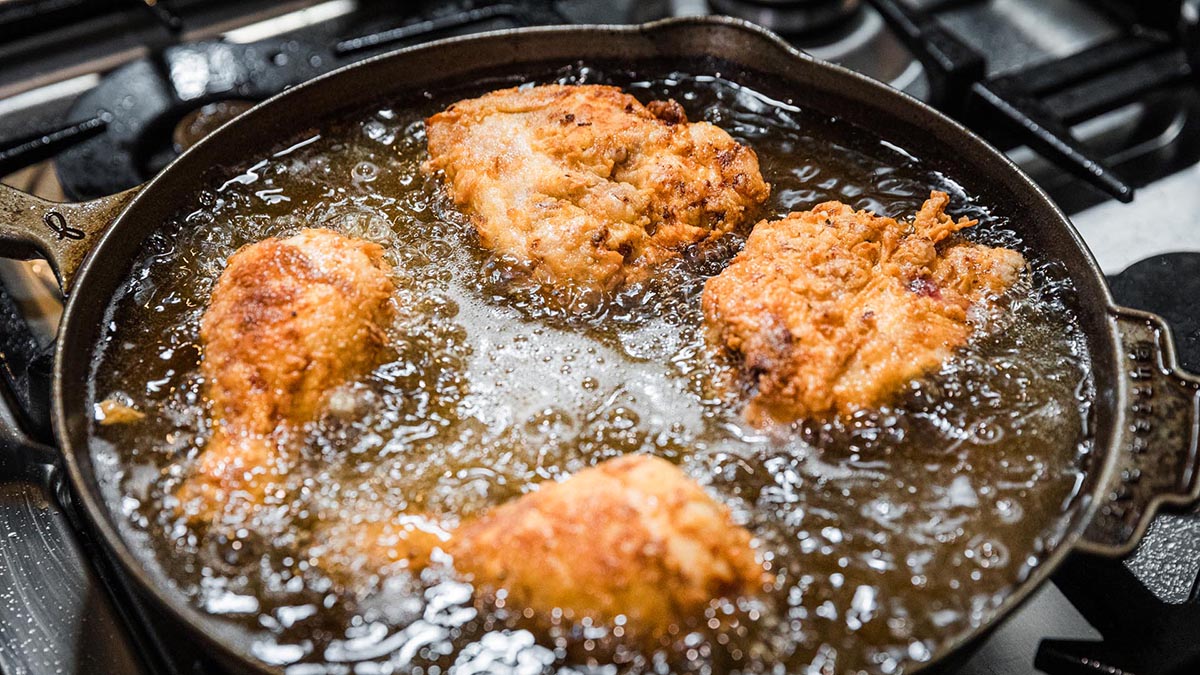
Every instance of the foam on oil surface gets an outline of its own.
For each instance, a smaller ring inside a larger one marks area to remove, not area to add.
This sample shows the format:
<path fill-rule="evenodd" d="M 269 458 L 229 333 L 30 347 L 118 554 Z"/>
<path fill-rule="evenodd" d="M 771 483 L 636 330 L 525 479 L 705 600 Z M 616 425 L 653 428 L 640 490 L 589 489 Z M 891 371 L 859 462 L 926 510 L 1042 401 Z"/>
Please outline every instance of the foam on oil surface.
<path fill-rule="evenodd" d="M 903 151 L 839 122 L 713 77 L 671 73 L 657 78 L 571 67 L 548 80 L 618 83 L 641 99 L 675 97 L 693 118 L 712 121 L 755 149 L 774 192 L 762 215 L 772 218 L 831 198 L 900 218 L 914 212 L 933 187 L 952 193 L 952 213 L 981 219 L 970 239 L 1022 249 L 1033 262 L 1030 277 L 1015 297 L 1004 329 L 974 342 L 940 372 L 916 384 L 897 407 L 769 437 L 744 424 L 730 402 L 710 395 L 715 366 L 705 360 L 699 328 L 699 289 L 741 245 L 733 236 L 725 253 L 664 272 L 670 279 L 581 316 L 567 316 L 512 282 L 506 266 L 479 249 L 466 222 L 418 169 L 425 152 L 421 119 L 450 101 L 425 101 L 338 123 L 269 157 L 248 163 L 192 197 L 188 209 L 149 240 L 125 293 L 115 301 L 103 351 L 95 366 L 94 401 L 119 395 L 149 414 L 141 424 L 93 428 L 92 450 L 109 500 L 150 565 L 158 565 L 199 606 L 257 633 L 256 655 L 295 672 L 419 672 L 770 672 L 780 663 L 790 672 L 896 672 L 933 657 L 947 641 L 981 623 L 1056 542 L 1088 448 L 1087 409 L 1093 395 L 1084 343 L 1066 302 L 1072 292 L 1061 271 L 1027 251 L 1003 219 Z M 666 655 L 602 651 L 596 628 L 537 635 L 518 627 L 513 609 L 477 611 L 470 586 L 434 569 L 420 578 L 365 579 L 350 589 L 336 585 L 308 560 L 315 522 L 417 511 L 464 517 L 611 457 L 632 452 L 654 453 L 676 462 L 734 510 L 735 518 L 750 529 L 778 582 L 776 590 L 752 606 L 734 631 L 685 637 Z M 171 495 L 209 434 L 199 366 L 198 322 L 225 259 L 241 245 L 310 226 L 328 227 L 379 242 L 396 270 L 398 319 L 391 332 L 396 357 L 335 397 L 334 412 L 309 427 L 302 463 L 288 476 L 287 498 L 224 538 L 204 540 L 171 516 Z"/>

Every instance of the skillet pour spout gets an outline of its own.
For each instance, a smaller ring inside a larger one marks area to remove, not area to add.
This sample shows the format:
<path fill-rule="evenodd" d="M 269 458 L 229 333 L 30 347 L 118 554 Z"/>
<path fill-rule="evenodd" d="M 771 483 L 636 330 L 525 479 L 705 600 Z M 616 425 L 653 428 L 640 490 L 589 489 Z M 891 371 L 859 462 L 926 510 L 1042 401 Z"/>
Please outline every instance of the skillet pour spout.
<path fill-rule="evenodd" d="M 1186 505 L 1200 497 L 1200 380 L 1178 368 L 1168 326 L 1158 316 L 1113 306 L 1103 275 L 1069 220 L 1031 180 L 998 151 L 960 125 L 917 100 L 863 76 L 803 54 L 762 28 L 736 20 L 695 16 L 635 26 L 583 26 L 528 28 L 451 38 L 369 59 L 317 78 L 256 106 L 185 152 L 144 187 L 84 204 L 55 204 L 0 185 L 0 255 L 19 260 L 43 255 L 54 268 L 68 299 L 58 336 L 52 405 L 57 449 L 37 456 L 61 464 L 70 480 L 70 489 L 96 539 L 102 541 L 144 595 L 182 623 L 236 671 L 283 672 L 255 657 L 247 636 L 197 609 L 184 595 L 135 555 L 102 495 L 89 446 L 89 379 L 111 299 L 120 291 L 144 241 L 175 214 L 179 196 L 199 189 L 213 167 L 230 166 L 315 129 L 338 115 L 413 92 L 450 92 L 469 82 L 519 82 L 567 64 L 604 63 L 631 70 L 667 62 L 701 68 L 841 119 L 900 147 L 992 204 L 1002 204 L 1034 253 L 1061 264 L 1078 294 L 1080 323 L 1087 339 L 1097 394 L 1092 414 L 1094 442 L 1078 497 L 1069 506 L 1065 535 L 1037 568 L 973 632 L 954 638 L 932 661 L 938 661 L 979 637 L 1041 584 L 1072 550 L 1115 556 L 1130 552 L 1161 505 Z M 16 425 L 12 411 L 2 408 L 12 397 L 0 395 L 0 437 L 7 449 L 37 447 Z"/>

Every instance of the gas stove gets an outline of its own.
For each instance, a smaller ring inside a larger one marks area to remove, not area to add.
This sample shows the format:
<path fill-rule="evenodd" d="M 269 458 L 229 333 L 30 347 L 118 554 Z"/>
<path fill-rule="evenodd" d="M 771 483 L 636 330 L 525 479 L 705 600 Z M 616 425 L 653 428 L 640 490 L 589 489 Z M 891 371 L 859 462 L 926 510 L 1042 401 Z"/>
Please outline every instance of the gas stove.
<path fill-rule="evenodd" d="M 391 3 L 356 0 L 269 2 L 261 0 L 0 0 L 0 116 L 0 176 L 3 182 L 51 199 L 84 199 L 109 194 L 145 181 L 192 143 L 257 100 L 348 62 L 432 39 L 493 29 L 561 23 L 635 23 L 671 16 L 720 13 L 762 24 L 817 57 L 842 64 L 932 103 L 1009 153 L 1070 215 L 1111 280 L 1117 302 L 1159 313 L 1171 323 L 1185 369 L 1200 373 L 1200 80 L 1199 1 L 1129 3 L 1118 0 L 736 0 L 536 0 Z M 209 657 L 133 593 L 80 526 L 50 457 L 18 452 L 0 435 L 0 673 L 221 673 Z M 1076 556 L 953 674 L 1195 673 L 1200 665 L 1200 511 L 1161 514 L 1134 555 L 1121 562 Z M 0 262 L 0 390 L 23 418 L 0 420 L 0 428 L 18 425 L 38 440 L 51 441 L 46 406 L 50 355 L 62 299 L 45 263 Z"/>

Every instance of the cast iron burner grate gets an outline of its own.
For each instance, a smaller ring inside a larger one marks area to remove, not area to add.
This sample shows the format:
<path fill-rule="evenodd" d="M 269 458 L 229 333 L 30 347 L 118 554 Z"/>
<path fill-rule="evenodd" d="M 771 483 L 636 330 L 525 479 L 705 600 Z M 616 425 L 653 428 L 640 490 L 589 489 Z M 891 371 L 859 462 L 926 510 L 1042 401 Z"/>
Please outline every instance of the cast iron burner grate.
<path fill-rule="evenodd" d="M 1114 0 L 1099 3 L 1124 29 L 1116 36 L 1065 57 L 998 74 L 980 49 L 946 26 L 937 15 L 985 3 L 981 0 L 927 0 L 918 10 L 907 0 L 869 0 L 887 19 L 925 66 L 930 85 L 930 103 L 1003 149 L 1025 145 L 1090 187 L 1126 203 L 1133 200 L 1135 187 L 1200 160 L 1194 148 L 1184 156 L 1156 158 L 1157 171 L 1144 171 L 1145 165 L 1119 171 L 1074 135 L 1071 127 L 1139 101 L 1145 101 L 1163 93 L 1189 89 L 1185 104 L 1195 125 L 1197 68 L 1200 63 L 1200 16 L 1196 16 L 1200 2 L 1119 3 Z M 1126 145 L 1151 144 L 1161 131 L 1140 139 L 1126 139 Z M 1059 204 L 1071 212 L 1096 201 L 1094 197 L 1077 205 Z"/>
<path fill-rule="evenodd" d="M 981 0 L 926 0 L 918 10 L 908 0 L 868 0 L 922 62 L 929 86 L 928 101 L 1004 149 L 1028 146 L 1060 170 L 1037 177 L 1067 211 L 1077 211 L 1110 196 L 1129 202 L 1137 187 L 1200 161 L 1200 91 L 1195 87 L 1200 50 L 1200 0 L 1175 0 L 1159 3 L 1125 3 L 1109 0 L 1098 4 L 1124 28 L 1118 34 L 1070 55 L 999 73 L 983 50 L 946 25 L 944 15 L 987 4 Z M 327 70 L 389 48 L 461 32 L 565 22 L 580 11 L 577 0 L 516 0 L 440 9 L 421 2 L 406 23 L 381 28 L 353 38 L 322 34 L 320 40 L 286 39 L 243 45 L 214 41 L 168 46 L 112 72 L 97 88 L 81 96 L 66 116 L 76 122 L 0 144 L 0 175 L 61 150 L 55 163 L 67 198 L 84 199 L 111 194 L 147 180 L 181 150 L 170 130 L 195 109 L 226 99 L 256 101 Z M 657 0 L 647 3 L 613 2 L 614 8 L 584 11 L 588 20 L 638 20 L 748 6 L 808 15 L 817 8 L 839 7 L 838 23 L 864 16 L 858 1 L 773 0 L 768 3 L 740 0 Z M 1098 143 L 1078 140 L 1075 126 L 1133 105 L 1146 107 L 1134 129 Z M 149 3 L 173 41 L 182 33 L 182 19 L 161 3 Z M 814 30 L 786 34 L 807 46 Z M 1074 178 L 1064 185 L 1063 172 Z"/>
<path fill-rule="evenodd" d="M 548 2 L 491 3 L 450 10 L 431 7 L 425 12 L 417 11 L 402 24 L 384 27 L 351 37 L 324 34 L 318 29 L 303 37 L 292 35 L 243 44 L 214 40 L 174 44 L 154 50 L 149 56 L 130 62 L 105 75 L 100 84 L 79 96 L 64 116 L 72 123 L 0 143 L 0 176 L 53 156 L 58 177 L 67 199 L 86 200 L 111 194 L 145 183 L 187 147 L 180 140 L 179 127 L 223 101 L 235 103 L 232 113 L 330 70 L 397 47 L 461 33 L 565 22 Z M 181 19 L 158 3 L 156 15 L 177 36 Z M 207 131 L 213 130 L 228 117 L 219 113 L 209 119 Z"/>
<path fill-rule="evenodd" d="M 1200 667 L 1200 657 L 1196 653 L 1197 630 L 1200 625 L 1200 585 L 1194 585 L 1186 601 L 1180 604 L 1169 604 L 1162 601 L 1144 586 L 1123 562 L 1078 555 L 1069 559 L 1054 576 L 1054 583 L 1101 634 L 1103 641 L 1042 640 L 1035 663 L 1037 668 L 1053 675 L 1193 675 Z"/>

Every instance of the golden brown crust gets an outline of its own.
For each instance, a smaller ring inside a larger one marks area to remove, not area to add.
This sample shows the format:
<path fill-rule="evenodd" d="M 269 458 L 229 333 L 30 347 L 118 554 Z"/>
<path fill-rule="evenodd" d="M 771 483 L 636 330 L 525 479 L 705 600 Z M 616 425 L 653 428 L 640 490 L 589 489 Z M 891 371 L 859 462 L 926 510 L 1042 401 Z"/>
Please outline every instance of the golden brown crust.
<path fill-rule="evenodd" d="M 212 520 L 232 497 L 256 504 L 277 477 L 280 444 L 291 429 L 316 418 L 330 390 L 366 372 L 377 363 L 387 338 L 383 329 L 391 320 L 390 296 L 393 288 L 380 246 L 323 229 L 310 229 L 285 239 L 268 239 L 242 248 L 231 257 L 215 287 L 200 326 L 204 352 L 201 368 L 214 419 L 213 436 L 178 495 L 194 518 Z"/>
<path fill-rule="evenodd" d="M 635 454 L 603 462 L 560 483 L 551 482 L 518 499 L 495 508 L 449 532 L 427 515 L 403 515 L 360 522 L 334 522 L 322 528 L 313 553 L 321 568 L 346 584 L 361 583 L 373 575 L 426 569 L 436 548 L 452 555 L 454 570 L 472 580 L 481 594 L 476 598 L 482 605 L 503 593 L 505 608 L 544 628 L 554 624 L 557 609 L 568 624 L 586 619 L 611 628 L 621 615 L 624 638 L 645 644 L 663 641 L 676 633 L 702 627 L 709 603 L 758 595 L 772 578 L 756 559 L 749 532 L 733 523 L 729 512 L 675 466 L 659 458 Z"/>
<path fill-rule="evenodd" d="M 484 245 L 529 266 L 540 281 L 592 291 L 609 291 L 644 279 L 655 266 L 679 255 L 684 248 L 720 237 L 747 220 L 769 194 L 753 150 L 734 141 L 725 131 L 705 122 L 689 123 L 681 106 L 673 101 L 655 101 L 646 106 L 616 87 L 592 85 L 546 86 L 502 90 L 455 104 L 426 120 L 429 155 L 426 170 L 443 172 L 451 197 L 471 218 Z"/>
<path fill-rule="evenodd" d="M 734 599 L 760 593 L 769 578 L 756 558 L 748 531 L 732 523 L 729 512 L 675 466 L 659 458 L 635 454 L 605 462 L 497 508 L 456 531 L 451 545 L 457 570 L 471 576 L 478 587 L 505 590 L 508 608 L 531 608 L 544 618 L 556 607 L 575 622 L 584 618 L 610 625 L 619 614 L 626 617 L 625 632 L 640 639 L 655 640 L 670 635 L 675 627 L 694 627 L 704 621 L 704 611 L 714 599 Z"/>
<path fill-rule="evenodd" d="M 786 421 L 879 406 L 891 400 L 906 383 L 940 366 L 973 332 L 967 311 L 973 304 L 991 301 L 1014 283 L 1025 263 L 1019 252 L 947 239 L 975 221 L 946 217 L 947 194 L 934 191 L 911 223 L 902 223 L 836 202 L 826 202 L 809 211 L 793 213 L 781 220 L 757 223 L 744 248 L 727 269 L 706 283 L 702 303 L 711 345 L 736 358 L 753 392 L 744 414 L 753 422 Z"/>
<path fill-rule="evenodd" d="M 145 414 L 133 407 L 115 398 L 111 397 L 97 404 L 99 416 L 99 424 L 103 426 L 130 424 L 135 423 L 145 418 Z"/>

